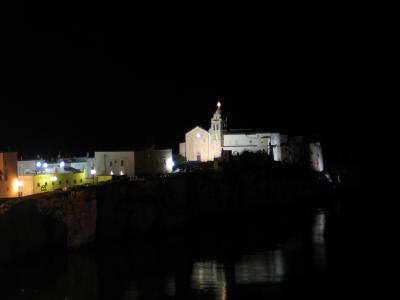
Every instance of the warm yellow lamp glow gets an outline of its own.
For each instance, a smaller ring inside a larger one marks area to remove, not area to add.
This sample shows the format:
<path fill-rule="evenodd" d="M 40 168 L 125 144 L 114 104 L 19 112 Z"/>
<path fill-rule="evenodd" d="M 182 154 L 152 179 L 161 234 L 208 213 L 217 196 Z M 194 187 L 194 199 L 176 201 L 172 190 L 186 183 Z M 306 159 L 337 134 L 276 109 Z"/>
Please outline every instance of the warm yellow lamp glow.
<path fill-rule="evenodd" d="M 19 185 L 19 181 L 16 177 L 13 181 L 13 184 L 12 184 L 14 191 L 18 191 Z"/>
<path fill-rule="evenodd" d="M 221 107 L 221 103 L 222 102 L 218 101 L 217 106 L 219 109 Z"/>

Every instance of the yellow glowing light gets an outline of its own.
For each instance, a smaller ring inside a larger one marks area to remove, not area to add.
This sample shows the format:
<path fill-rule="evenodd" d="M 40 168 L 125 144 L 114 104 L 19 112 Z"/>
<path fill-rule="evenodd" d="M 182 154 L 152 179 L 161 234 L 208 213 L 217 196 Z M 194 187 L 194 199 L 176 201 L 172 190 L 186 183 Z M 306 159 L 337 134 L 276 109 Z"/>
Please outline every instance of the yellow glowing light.
<path fill-rule="evenodd" d="M 57 177 L 56 176 L 52 176 L 50 179 L 52 183 L 53 182 L 57 181 Z"/>
<path fill-rule="evenodd" d="M 14 191 L 18 191 L 19 185 L 19 181 L 16 177 L 13 181 L 13 184 L 12 184 Z"/>
<path fill-rule="evenodd" d="M 18 181 L 18 185 L 21 189 L 22 188 L 24 184 L 25 183 L 21 180 Z"/>
<path fill-rule="evenodd" d="M 221 106 L 221 102 L 218 101 L 217 106 L 219 109 Z"/>
<path fill-rule="evenodd" d="M 124 173 L 121 169 L 120 174 L 121 176 L 125 174 Z"/>

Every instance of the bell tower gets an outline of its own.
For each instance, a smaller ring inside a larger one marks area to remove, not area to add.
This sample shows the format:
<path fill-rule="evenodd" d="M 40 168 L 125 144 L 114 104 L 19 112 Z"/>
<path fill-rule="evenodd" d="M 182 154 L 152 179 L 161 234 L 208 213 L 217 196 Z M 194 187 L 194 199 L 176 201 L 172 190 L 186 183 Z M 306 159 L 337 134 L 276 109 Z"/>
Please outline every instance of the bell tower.
<path fill-rule="evenodd" d="M 226 129 L 226 125 L 227 121 L 223 118 L 221 110 L 221 104 L 218 100 L 217 107 L 217 109 L 214 114 L 211 120 L 211 126 L 209 130 L 210 135 L 211 139 L 210 146 L 210 153 L 211 153 L 213 157 L 211 159 L 216 158 L 221 156 L 222 142 L 222 132 Z"/>

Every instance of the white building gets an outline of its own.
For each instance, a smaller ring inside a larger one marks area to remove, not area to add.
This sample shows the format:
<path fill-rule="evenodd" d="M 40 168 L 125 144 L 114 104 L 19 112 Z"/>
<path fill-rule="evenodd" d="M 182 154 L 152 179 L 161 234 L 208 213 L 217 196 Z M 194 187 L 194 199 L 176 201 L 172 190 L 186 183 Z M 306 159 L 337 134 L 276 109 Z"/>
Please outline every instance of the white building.
<path fill-rule="evenodd" d="M 126 175 L 131 178 L 135 178 L 135 158 L 134 151 L 108 151 L 106 152 L 102 151 L 96 152 L 95 153 L 94 166 L 97 175 Z"/>
<path fill-rule="evenodd" d="M 216 158 L 220 158 L 222 150 L 227 151 L 232 151 L 232 155 L 237 155 L 246 151 L 253 152 L 263 152 L 273 156 L 275 160 L 280 160 L 280 134 L 261 131 L 247 130 L 227 130 L 227 121 L 222 115 L 220 102 L 218 102 L 216 110 L 211 120 L 210 128 L 208 131 L 198 126 L 187 132 L 185 136 L 185 143 L 180 143 L 179 147 L 181 155 L 186 157 L 187 161 L 212 161 Z"/>
<path fill-rule="evenodd" d="M 231 130 L 223 133 L 223 142 L 222 149 L 226 151 L 231 151 L 233 155 L 239 155 L 245 152 L 263 152 L 269 155 L 273 153 L 275 160 L 279 160 L 278 158 L 280 142 L 280 133 L 269 133 L 260 131 L 238 130 Z"/>
<path fill-rule="evenodd" d="M 47 162 L 43 159 L 31 160 L 22 160 L 18 161 L 18 174 L 21 175 L 37 174 L 46 173 L 61 173 L 68 172 L 76 170 L 77 171 L 85 172 L 86 179 L 87 178 L 91 177 L 90 171 L 94 166 L 94 158 L 86 157 L 79 157 L 75 158 L 64 158 L 60 159 L 56 162 Z"/>

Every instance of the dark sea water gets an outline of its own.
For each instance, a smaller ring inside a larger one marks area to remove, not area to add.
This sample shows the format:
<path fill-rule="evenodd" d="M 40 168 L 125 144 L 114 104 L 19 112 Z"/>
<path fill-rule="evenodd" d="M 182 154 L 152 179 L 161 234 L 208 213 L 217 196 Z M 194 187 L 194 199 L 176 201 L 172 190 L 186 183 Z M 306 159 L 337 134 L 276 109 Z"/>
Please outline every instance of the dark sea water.
<path fill-rule="evenodd" d="M 211 223 L 203 230 L 199 229 L 168 236 L 160 236 L 112 245 L 99 247 L 95 250 L 76 253 L 48 254 L 0 267 L 0 299 L 39 299 L 43 300 L 114 299 L 304 299 L 329 299 L 358 298 L 360 289 L 364 291 L 367 287 L 362 280 L 367 262 L 359 251 L 359 245 L 348 239 L 332 238 L 325 234 L 327 223 L 327 212 L 319 209 L 305 221 L 291 224 L 292 228 L 283 231 L 281 222 L 259 220 L 248 218 L 239 219 L 214 228 Z"/>

